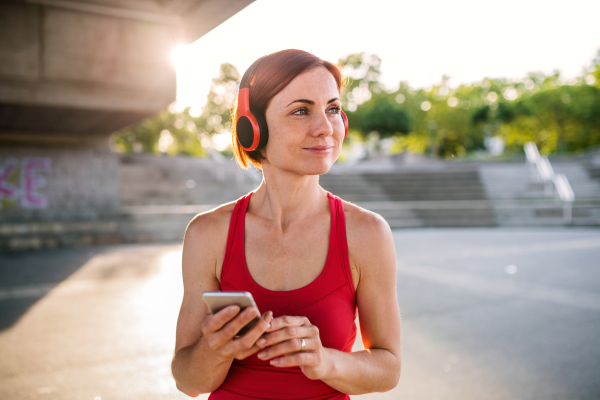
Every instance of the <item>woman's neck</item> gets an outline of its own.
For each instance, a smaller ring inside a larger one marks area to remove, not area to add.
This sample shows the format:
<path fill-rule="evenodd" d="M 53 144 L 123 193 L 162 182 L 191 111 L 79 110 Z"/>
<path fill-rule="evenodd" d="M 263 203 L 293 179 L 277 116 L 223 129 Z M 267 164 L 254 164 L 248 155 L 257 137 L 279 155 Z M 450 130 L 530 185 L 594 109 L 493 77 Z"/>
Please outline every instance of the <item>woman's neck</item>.
<path fill-rule="evenodd" d="M 282 233 L 290 223 L 298 219 L 309 218 L 320 213 L 328 204 L 326 191 L 319 186 L 319 175 L 301 175 L 279 171 L 270 174 L 265 170 L 262 183 L 252 196 L 248 208 L 249 212 L 271 221 Z"/>

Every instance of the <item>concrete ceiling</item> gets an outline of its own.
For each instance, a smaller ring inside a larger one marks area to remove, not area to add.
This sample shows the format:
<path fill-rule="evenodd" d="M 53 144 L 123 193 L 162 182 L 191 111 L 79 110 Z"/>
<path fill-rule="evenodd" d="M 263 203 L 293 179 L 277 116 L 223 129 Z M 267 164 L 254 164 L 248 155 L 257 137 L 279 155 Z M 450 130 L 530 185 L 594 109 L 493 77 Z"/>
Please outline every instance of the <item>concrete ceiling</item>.
<path fill-rule="evenodd" d="M 251 0 L 25 0 L 21 1 L 0 1 L 0 116 L 0 132 L 28 132 L 77 134 L 107 134 L 148 117 L 163 109 L 176 98 L 175 70 L 169 59 L 170 52 L 177 44 L 193 42 L 247 6 Z"/>

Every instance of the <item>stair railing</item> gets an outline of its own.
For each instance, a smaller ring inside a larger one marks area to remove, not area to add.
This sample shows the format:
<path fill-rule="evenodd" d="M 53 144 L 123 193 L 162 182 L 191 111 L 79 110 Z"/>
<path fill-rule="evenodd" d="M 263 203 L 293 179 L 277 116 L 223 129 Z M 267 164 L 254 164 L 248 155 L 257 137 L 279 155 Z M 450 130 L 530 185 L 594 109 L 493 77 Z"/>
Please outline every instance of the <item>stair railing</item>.
<path fill-rule="evenodd" d="M 545 156 L 540 156 L 536 164 L 539 175 L 544 185 L 544 195 L 547 197 L 552 197 L 554 193 L 553 192 L 553 179 L 555 174 L 553 169 L 547 157 Z"/>
<path fill-rule="evenodd" d="M 527 161 L 530 167 L 530 179 L 537 182 L 541 179 L 537 171 L 537 163 L 540 156 L 537 146 L 532 142 L 528 142 L 524 144 L 524 149 L 527 159 Z"/>
<path fill-rule="evenodd" d="M 553 180 L 554 184 L 557 189 L 557 192 L 561 201 L 563 205 L 563 221 L 570 224 L 572 221 L 572 209 L 575 196 L 566 176 L 563 174 L 555 174 Z"/>
<path fill-rule="evenodd" d="M 555 174 L 550 162 L 546 156 L 541 156 L 535 143 L 531 142 L 527 142 L 524 146 L 524 150 L 527 158 L 527 161 L 530 166 L 530 175 L 533 180 L 538 182 L 541 180 L 544 185 L 544 196 L 549 197 L 554 195 L 554 188 L 556 188 L 556 192 L 563 205 L 563 222 L 570 224 L 572 221 L 572 209 L 575 196 L 567 177 L 563 174 Z"/>

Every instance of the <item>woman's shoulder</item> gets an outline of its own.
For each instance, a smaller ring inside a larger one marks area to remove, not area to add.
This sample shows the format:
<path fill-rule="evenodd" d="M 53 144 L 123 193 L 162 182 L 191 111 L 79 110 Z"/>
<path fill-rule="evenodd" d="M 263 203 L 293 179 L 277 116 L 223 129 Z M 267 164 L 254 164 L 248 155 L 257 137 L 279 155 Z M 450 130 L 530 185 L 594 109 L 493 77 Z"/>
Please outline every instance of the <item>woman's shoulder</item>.
<path fill-rule="evenodd" d="M 202 247 L 205 251 L 209 249 L 218 251 L 226 245 L 230 221 L 234 209 L 237 201 L 238 200 L 223 204 L 217 207 L 202 213 L 195 215 L 189 223 L 186 229 L 184 239 L 184 247 L 189 246 Z"/>
<path fill-rule="evenodd" d="M 372 269 L 385 268 L 387 264 L 395 269 L 395 265 L 391 265 L 390 260 L 395 260 L 395 250 L 393 237 L 391 229 L 385 219 L 378 214 L 368 210 L 350 202 L 342 200 L 343 204 L 346 224 L 346 234 L 351 268 L 355 270 L 358 276 L 363 277 L 367 269 Z"/>
<path fill-rule="evenodd" d="M 225 253 L 231 216 L 237 201 L 233 201 L 196 215 L 189 223 L 185 232 L 183 244 L 183 261 L 184 283 L 187 277 L 188 285 L 199 276 L 203 276 L 207 279 L 214 279 L 220 275 L 220 270 Z"/>
<path fill-rule="evenodd" d="M 189 223 L 186 230 L 186 234 L 190 233 L 194 236 L 212 232 L 212 231 L 222 229 L 224 225 L 228 227 L 230 218 L 235 207 L 236 201 L 226 203 L 207 211 L 195 215 Z"/>
<path fill-rule="evenodd" d="M 346 224 L 346 229 L 347 235 L 362 236 L 366 235 L 377 237 L 381 235 L 385 235 L 392 232 L 386 220 L 378 214 L 342 199 Z"/>

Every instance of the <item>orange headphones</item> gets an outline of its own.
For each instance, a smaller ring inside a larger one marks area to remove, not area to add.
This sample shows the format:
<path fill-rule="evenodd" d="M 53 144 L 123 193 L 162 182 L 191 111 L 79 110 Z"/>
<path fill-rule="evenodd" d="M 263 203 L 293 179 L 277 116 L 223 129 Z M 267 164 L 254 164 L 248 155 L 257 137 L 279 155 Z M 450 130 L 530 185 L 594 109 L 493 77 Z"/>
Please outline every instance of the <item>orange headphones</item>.
<path fill-rule="evenodd" d="M 240 85 L 238 95 L 237 117 L 236 126 L 236 132 L 240 145 L 247 151 L 253 151 L 264 147 L 268 140 L 268 127 L 265 119 L 260 115 L 255 115 L 250 111 L 249 96 L 249 83 L 251 74 L 263 58 L 261 57 L 250 66 L 243 76 Z M 344 140 L 348 131 L 348 121 L 344 112 L 340 109 L 340 114 L 344 124 L 345 133 Z"/>

